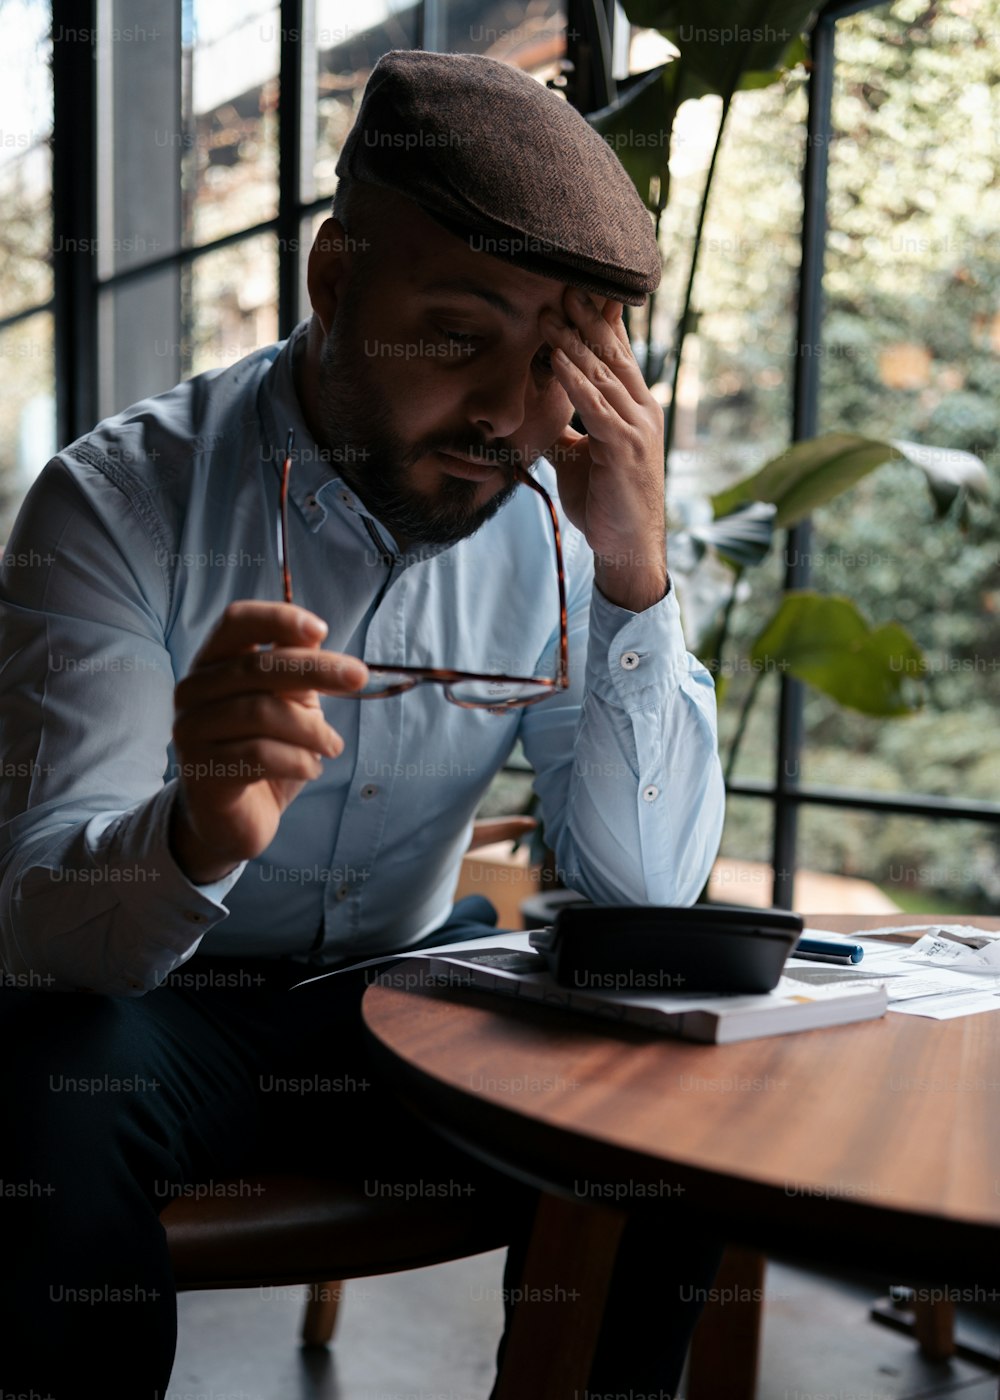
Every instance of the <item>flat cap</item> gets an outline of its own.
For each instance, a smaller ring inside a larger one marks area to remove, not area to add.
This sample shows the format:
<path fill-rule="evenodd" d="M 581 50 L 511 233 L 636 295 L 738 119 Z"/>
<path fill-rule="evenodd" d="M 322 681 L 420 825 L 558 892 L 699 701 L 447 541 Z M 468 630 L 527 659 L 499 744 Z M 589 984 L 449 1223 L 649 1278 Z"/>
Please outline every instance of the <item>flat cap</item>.
<path fill-rule="evenodd" d="M 357 116 L 336 166 L 336 174 L 385 187 L 415 202 L 434 220 L 479 250 L 532 272 L 637 306 L 659 283 L 661 266 L 651 219 L 621 163 L 603 139 L 571 105 L 515 66 L 477 55 L 398 50 L 384 54 L 371 72 Z"/>

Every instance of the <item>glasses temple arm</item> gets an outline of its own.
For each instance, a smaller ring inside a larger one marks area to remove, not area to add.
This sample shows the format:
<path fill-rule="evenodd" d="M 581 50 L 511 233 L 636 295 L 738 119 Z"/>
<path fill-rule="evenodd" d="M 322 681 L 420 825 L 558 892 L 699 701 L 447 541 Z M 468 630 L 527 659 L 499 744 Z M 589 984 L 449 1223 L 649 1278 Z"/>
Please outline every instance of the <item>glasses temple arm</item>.
<path fill-rule="evenodd" d="M 288 543 L 288 511 L 287 502 L 292 449 L 294 438 L 294 429 L 289 429 L 285 453 L 282 467 L 279 498 L 278 539 L 278 555 L 282 578 L 284 599 L 285 603 L 293 603 L 293 595 Z"/>
<path fill-rule="evenodd" d="M 560 615 L 560 637 L 557 679 L 561 685 L 566 685 L 568 676 L 568 612 L 566 594 L 565 571 L 561 540 L 561 534 L 558 516 L 554 503 L 546 490 L 519 462 L 514 468 L 517 479 L 529 487 L 542 498 L 548 510 L 552 525 L 556 551 L 557 575 Z"/>

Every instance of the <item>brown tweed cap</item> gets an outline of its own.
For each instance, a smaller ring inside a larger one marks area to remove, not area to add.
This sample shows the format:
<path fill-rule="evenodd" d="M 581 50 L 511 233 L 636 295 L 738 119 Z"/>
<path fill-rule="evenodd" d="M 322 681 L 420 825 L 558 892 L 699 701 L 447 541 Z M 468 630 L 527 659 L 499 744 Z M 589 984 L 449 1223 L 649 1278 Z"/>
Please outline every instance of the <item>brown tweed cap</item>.
<path fill-rule="evenodd" d="M 596 131 L 569 104 L 516 67 L 483 56 L 402 50 L 386 53 L 371 72 L 358 114 L 338 161 L 335 173 L 391 189 L 420 205 L 427 214 L 474 248 L 536 273 L 633 305 L 639 305 L 660 281 L 660 259 L 650 217 L 619 160 Z"/>

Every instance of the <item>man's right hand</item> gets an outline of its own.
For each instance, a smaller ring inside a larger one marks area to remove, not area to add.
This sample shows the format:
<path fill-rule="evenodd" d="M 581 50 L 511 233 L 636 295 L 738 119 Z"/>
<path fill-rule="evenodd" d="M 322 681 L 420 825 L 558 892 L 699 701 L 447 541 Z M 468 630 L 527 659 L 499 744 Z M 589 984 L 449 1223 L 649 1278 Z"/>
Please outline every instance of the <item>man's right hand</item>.
<path fill-rule="evenodd" d="M 367 669 L 360 659 L 319 650 L 327 625 L 314 614 L 294 604 L 240 601 L 230 604 L 175 691 L 174 743 L 180 775 L 178 798 L 173 811 L 170 839 L 175 859 L 192 883 L 205 884 L 220 879 L 242 861 L 256 856 L 273 841 L 282 814 L 306 783 L 322 773 L 322 756 L 337 757 L 344 749 L 343 739 L 324 721 L 318 693 L 347 694 L 358 690 L 368 677 Z"/>

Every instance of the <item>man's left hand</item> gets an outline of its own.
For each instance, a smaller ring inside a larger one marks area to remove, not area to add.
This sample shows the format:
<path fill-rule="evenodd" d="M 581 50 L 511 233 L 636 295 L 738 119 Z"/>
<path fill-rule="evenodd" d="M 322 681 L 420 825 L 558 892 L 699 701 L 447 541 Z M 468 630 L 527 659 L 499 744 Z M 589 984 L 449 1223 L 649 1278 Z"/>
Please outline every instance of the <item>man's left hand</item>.
<path fill-rule="evenodd" d="M 608 298 L 601 312 L 587 295 L 571 287 L 564 294 L 565 321 L 546 311 L 540 319 L 542 332 L 553 347 L 553 370 L 587 431 L 584 436 L 567 425 L 549 454 L 557 473 L 560 498 L 569 520 L 583 532 L 595 555 L 595 579 L 602 593 L 614 604 L 639 612 L 661 600 L 667 588 L 663 461 L 663 412 L 645 384 L 622 322 L 622 304 Z"/>

